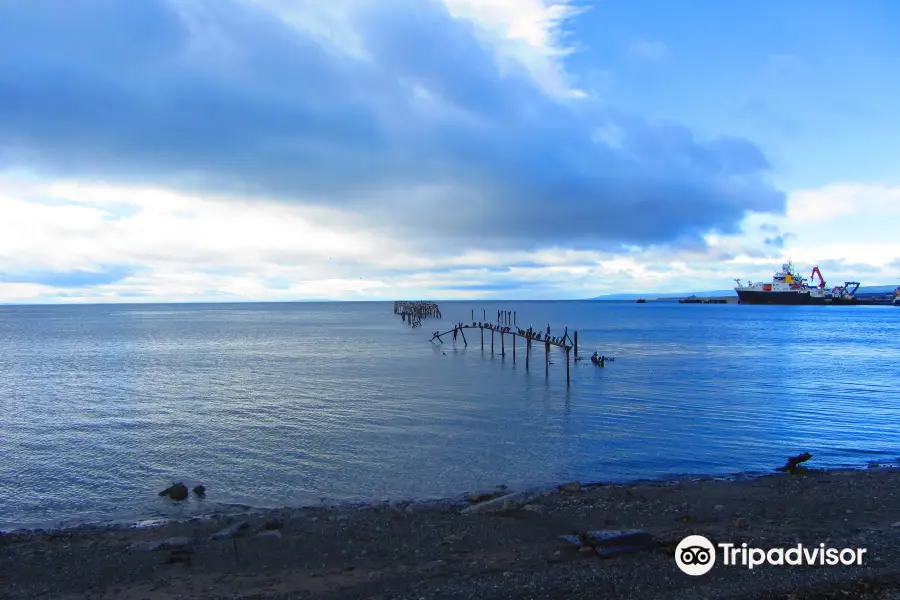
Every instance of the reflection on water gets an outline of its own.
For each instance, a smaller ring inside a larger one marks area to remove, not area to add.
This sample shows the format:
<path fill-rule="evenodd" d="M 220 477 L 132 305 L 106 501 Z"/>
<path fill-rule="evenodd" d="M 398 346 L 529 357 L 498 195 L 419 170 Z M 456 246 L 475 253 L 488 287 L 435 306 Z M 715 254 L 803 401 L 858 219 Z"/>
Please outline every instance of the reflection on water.
<path fill-rule="evenodd" d="M 230 503 L 275 507 L 333 501 L 445 496 L 500 483 L 522 487 L 571 479 L 600 480 L 771 469 L 791 454 L 811 450 L 816 465 L 859 465 L 898 457 L 899 311 L 890 307 L 776 307 L 576 302 L 526 302 L 501 305 L 518 313 L 519 326 L 578 329 L 582 356 L 597 351 L 617 359 L 602 370 L 586 361 L 573 366 L 571 390 L 565 387 L 565 353 L 552 350 L 549 380 L 545 379 L 541 344 L 536 347 L 531 373 L 526 373 L 522 345 L 514 365 L 509 347 L 505 358 L 481 351 L 477 332 L 467 334 L 469 345 L 429 344 L 430 330 L 470 319 L 470 309 L 496 314 L 499 304 L 442 303 L 443 322 L 428 320 L 420 330 L 403 325 L 388 303 L 38 307 L 0 307 L 0 528 L 71 521 L 187 514 Z M 176 479 L 208 486 L 209 499 L 176 506 L 155 494 Z"/>

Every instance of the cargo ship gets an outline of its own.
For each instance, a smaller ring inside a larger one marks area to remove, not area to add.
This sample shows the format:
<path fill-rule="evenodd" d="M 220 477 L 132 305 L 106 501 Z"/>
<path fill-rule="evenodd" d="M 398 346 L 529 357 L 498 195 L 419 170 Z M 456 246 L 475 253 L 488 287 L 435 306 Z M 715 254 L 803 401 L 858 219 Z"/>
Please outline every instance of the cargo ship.
<path fill-rule="evenodd" d="M 818 277 L 819 285 L 813 286 L 809 285 L 809 279 L 801 276 L 795 269 L 791 260 L 782 265 L 782 270 L 774 274 L 771 282 L 749 282 L 744 286 L 739 279 L 735 279 L 736 285 L 735 290 L 741 304 L 798 305 L 857 304 L 855 294 L 860 284 L 856 282 L 847 282 L 842 286 L 837 286 L 830 290 L 826 289 L 826 284 L 818 266 L 813 268 L 810 279 Z"/>

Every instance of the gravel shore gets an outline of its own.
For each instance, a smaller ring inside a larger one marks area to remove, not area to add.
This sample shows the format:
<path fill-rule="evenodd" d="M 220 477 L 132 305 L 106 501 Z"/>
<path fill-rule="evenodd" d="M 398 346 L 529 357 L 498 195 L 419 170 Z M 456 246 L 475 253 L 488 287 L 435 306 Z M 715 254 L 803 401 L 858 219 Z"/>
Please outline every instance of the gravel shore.
<path fill-rule="evenodd" d="M 863 470 L 812 471 L 804 475 L 779 474 L 726 481 L 707 479 L 610 485 L 567 485 L 562 488 L 486 502 L 506 491 L 488 490 L 466 501 L 423 504 L 389 504 L 355 508 L 310 508 L 249 513 L 140 528 L 79 527 L 71 530 L 16 532 L 0 535 L 0 598 L 79 598 L 132 600 L 168 598 L 323 599 L 451 598 L 472 599 L 531 598 L 725 598 L 748 599 L 867 598 L 900 599 L 900 469 L 878 468 Z M 725 566 L 720 557 L 710 572 L 693 578 L 681 572 L 673 559 L 678 541 L 690 534 L 703 534 L 715 543 L 728 542 L 766 549 L 793 545 L 867 548 L 861 566 Z M 561 535 L 590 531 L 639 529 L 653 536 L 651 545 L 607 558 L 560 539 Z"/>

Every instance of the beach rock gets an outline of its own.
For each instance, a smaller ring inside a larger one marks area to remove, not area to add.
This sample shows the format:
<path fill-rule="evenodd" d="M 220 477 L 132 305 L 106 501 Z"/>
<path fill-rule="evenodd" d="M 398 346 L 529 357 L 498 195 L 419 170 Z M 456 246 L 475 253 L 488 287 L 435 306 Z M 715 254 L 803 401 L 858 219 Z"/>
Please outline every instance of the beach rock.
<path fill-rule="evenodd" d="M 602 530 L 583 532 L 570 535 L 558 536 L 562 539 L 579 547 L 579 552 L 594 552 L 603 557 L 610 557 L 622 554 L 635 552 L 652 548 L 656 545 L 652 535 L 645 531 L 633 529 L 624 530 Z"/>
<path fill-rule="evenodd" d="M 243 531 L 251 527 L 247 521 L 240 521 L 213 534 L 210 539 L 215 540 L 227 539 L 236 537 Z"/>
<path fill-rule="evenodd" d="M 573 493 L 577 492 L 581 490 L 581 486 L 579 482 L 575 481 L 569 482 L 558 486 L 557 490 L 564 492 Z"/>
<path fill-rule="evenodd" d="M 540 493 L 523 491 L 504 495 L 490 500 L 469 506 L 461 510 L 459 514 L 476 514 L 496 512 L 502 512 L 516 509 L 530 502 L 541 495 Z"/>
<path fill-rule="evenodd" d="M 802 464 L 812 458 L 812 454 L 808 452 L 801 453 L 802 454 L 789 458 L 784 466 L 775 469 L 776 471 L 785 472 L 792 474 L 803 474 L 808 472 L 808 468 Z"/>
<path fill-rule="evenodd" d="M 185 500 L 188 496 L 188 489 L 184 484 L 179 482 L 159 493 L 159 496 L 167 496 L 171 499 L 179 501 Z"/>
<path fill-rule="evenodd" d="M 179 549 L 187 548 L 193 544 L 193 540 L 186 537 L 174 537 L 166 539 L 153 541 L 134 545 L 131 548 L 137 550 L 151 551 Z"/>
<path fill-rule="evenodd" d="M 192 491 L 196 496 L 201 497 L 205 497 L 205 493 L 206 489 L 204 486 L 200 485 L 194 487 Z"/>

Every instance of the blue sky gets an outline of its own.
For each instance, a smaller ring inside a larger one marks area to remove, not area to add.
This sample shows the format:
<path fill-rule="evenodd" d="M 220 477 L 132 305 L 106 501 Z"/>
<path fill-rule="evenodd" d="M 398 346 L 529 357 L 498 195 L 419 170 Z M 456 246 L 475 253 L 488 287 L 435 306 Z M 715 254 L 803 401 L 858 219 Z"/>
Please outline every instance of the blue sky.
<path fill-rule="evenodd" d="M 766 278 L 789 256 L 805 271 L 819 263 L 830 284 L 852 279 L 871 285 L 900 283 L 900 166 L 900 120 L 894 107 L 900 96 L 900 8 L 886 2 L 843 3 L 563 2 L 536 0 L 291 0 L 90 0 L 75 11 L 64 1 L 0 2 L 0 269 L 0 302 L 66 302 L 440 298 L 578 298 L 618 292 L 678 291 L 728 288 L 734 278 Z"/>

